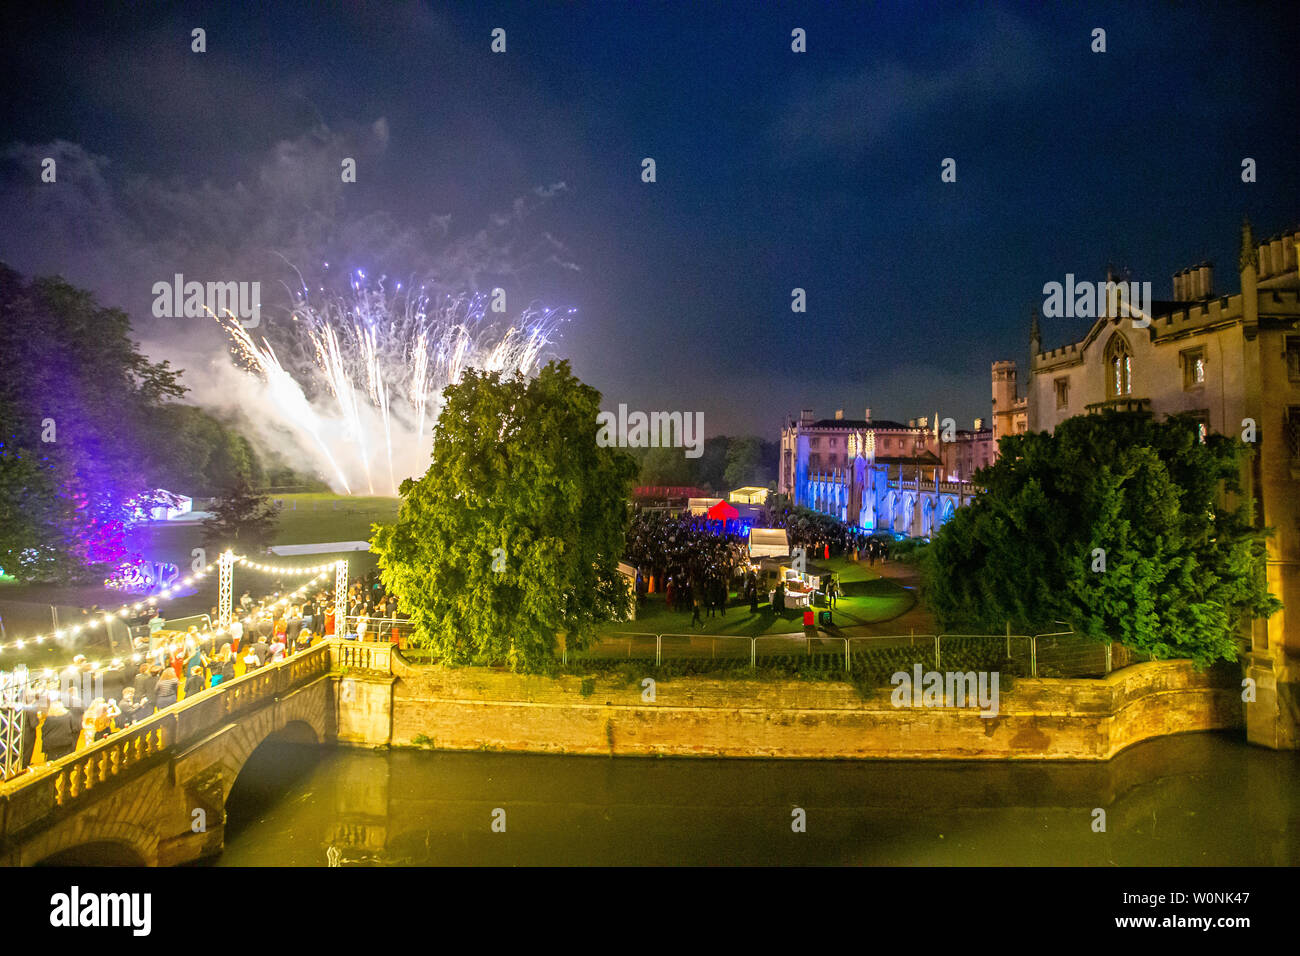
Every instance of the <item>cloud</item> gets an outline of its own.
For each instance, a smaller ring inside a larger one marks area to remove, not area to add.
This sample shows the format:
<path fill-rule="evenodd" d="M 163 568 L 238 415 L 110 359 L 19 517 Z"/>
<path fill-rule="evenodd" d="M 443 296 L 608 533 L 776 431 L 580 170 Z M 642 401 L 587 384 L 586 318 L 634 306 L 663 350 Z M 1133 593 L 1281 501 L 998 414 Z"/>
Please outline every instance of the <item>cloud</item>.
<path fill-rule="evenodd" d="M 391 132 L 385 118 L 340 129 L 319 127 L 273 144 L 235 182 L 190 181 L 121 173 L 110 159 L 68 142 L 11 145 L 0 156 L 0 217 L 9 225 L 0 236 L 0 259 L 27 274 L 58 273 L 97 292 L 103 302 L 127 308 L 138 330 L 151 331 L 152 285 L 179 272 L 200 280 L 262 281 L 264 289 L 298 281 L 284 263 L 296 265 L 312 282 L 321 279 L 327 261 L 334 273 L 362 267 L 370 274 L 410 277 L 468 290 L 549 267 L 574 268 L 568 249 L 550 233 L 530 226 L 535 212 L 567 189 L 562 183 L 538 187 L 511 201 L 481 228 L 456 231 L 451 214 L 434 212 L 422 221 L 405 219 L 383 209 L 361 209 L 357 187 L 341 182 L 340 157 L 377 163 L 388 147 Z M 58 177 L 54 184 L 40 183 L 41 159 L 55 157 Z"/>
<path fill-rule="evenodd" d="M 1005 11 L 994 8 L 979 11 L 969 30 L 960 34 L 960 53 L 944 66 L 937 58 L 915 66 L 896 57 L 881 57 L 856 72 L 823 78 L 804 86 L 792 95 L 768 133 L 793 160 L 813 150 L 856 155 L 876 150 L 904 135 L 909 125 L 930 121 L 939 113 L 953 108 L 960 98 L 996 99 L 1040 82 L 1046 74 L 1045 41 L 1027 24 Z"/>
<path fill-rule="evenodd" d="M 287 367 L 300 369 L 314 362 L 310 342 L 290 316 L 291 299 L 305 281 L 312 290 L 322 283 L 336 291 L 358 267 L 374 278 L 392 276 L 389 286 L 408 279 L 445 292 L 478 292 L 515 279 L 512 295 L 522 302 L 534 298 L 530 286 L 539 273 L 578 269 L 564 243 L 532 222 L 541 208 L 566 191 L 562 183 L 539 187 L 511 200 L 482 227 L 458 231 L 449 213 L 404 218 L 382 208 L 361 208 L 363 193 L 340 177 L 340 157 L 368 158 L 376 166 L 391 140 L 388 122 L 384 118 L 335 130 L 319 126 L 271 145 L 233 182 L 194 181 L 125 173 L 110 158 L 92 153 L 77 143 L 14 144 L 0 152 L 0 260 L 29 275 L 58 274 L 95 292 L 101 303 L 126 308 L 146 354 L 183 368 L 188 401 L 239 417 L 260 449 L 284 452 L 291 461 L 321 465 L 319 450 L 271 413 L 277 399 L 262 382 L 231 365 L 229 343 L 215 321 L 204 318 L 155 318 L 153 285 L 181 273 L 187 280 L 261 282 L 262 323 L 254 335 L 269 342 Z M 394 451 L 398 467 L 410 470 L 418 442 Z M 56 183 L 41 183 L 41 161 L 48 156 L 56 160 Z M 365 426 L 382 435 L 383 425 L 368 420 Z"/>

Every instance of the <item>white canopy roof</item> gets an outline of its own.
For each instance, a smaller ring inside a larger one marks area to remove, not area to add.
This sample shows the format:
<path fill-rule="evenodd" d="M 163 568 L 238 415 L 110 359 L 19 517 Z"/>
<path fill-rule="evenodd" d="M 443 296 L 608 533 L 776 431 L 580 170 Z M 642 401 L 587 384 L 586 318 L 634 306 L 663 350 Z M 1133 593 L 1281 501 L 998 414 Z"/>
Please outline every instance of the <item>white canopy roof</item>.
<path fill-rule="evenodd" d="M 752 528 L 750 532 L 749 551 L 751 557 L 778 556 L 788 555 L 790 551 L 786 529 L 768 529 Z"/>

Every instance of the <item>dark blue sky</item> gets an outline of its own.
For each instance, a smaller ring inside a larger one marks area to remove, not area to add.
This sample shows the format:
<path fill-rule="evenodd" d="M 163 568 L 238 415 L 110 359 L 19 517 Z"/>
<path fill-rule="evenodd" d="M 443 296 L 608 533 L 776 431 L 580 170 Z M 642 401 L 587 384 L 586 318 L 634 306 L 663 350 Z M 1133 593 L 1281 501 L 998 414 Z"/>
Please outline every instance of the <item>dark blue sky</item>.
<path fill-rule="evenodd" d="M 149 328 L 147 288 L 174 271 L 254 261 L 270 270 L 273 251 L 341 257 L 357 268 L 418 269 L 432 234 L 462 257 L 500 258 L 474 269 L 475 281 L 579 309 L 557 349 L 611 406 L 704 412 L 707 433 L 757 432 L 773 438 L 784 416 L 804 407 L 900 419 L 938 411 L 964 422 L 989 412 L 989 362 L 1026 356 L 1029 307 L 1068 272 L 1099 279 L 1112 261 L 1168 297 L 1171 272 L 1205 258 L 1216 260 L 1216 292 L 1236 291 L 1235 242 L 1243 214 L 1266 236 L 1300 217 L 1298 18 L 1288 5 L 1152 4 L 1086 5 L 682 3 L 478 4 L 278 4 L 246 14 L 242 4 L 187 4 L 108 12 L 87 5 L 73 17 L 5 13 L 1 258 L 24 272 L 61 272 L 130 310 L 150 344 L 177 332 Z M 58 149 L 75 191 L 38 193 L 32 160 Z M 359 157 L 358 183 L 337 186 L 339 153 Z M 1061 320 L 1043 323 L 1045 345 L 1061 344 L 1078 331 Z M 491 251 L 472 241 L 488 222 L 506 231 Z M 1239 165 L 1247 155 L 1258 162 L 1258 182 L 1242 184 Z M 208 53 L 190 53 L 189 30 L 206 28 Z M 492 28 L 507 30 L 507 54 L 489 52 Z M 658 183 L 640 182 L 641 158 L 656 159 Z M 807 30 L 808 53 L 790 52 L 792 28 Z M 790 312 L 793 287 L 807 290 L 807 314 Z M 1089 51 L 1092 28 L 1107 30 L 1107 53 Z M 939 181 L 944 157 L 957 159 L 957 183 Z"/>

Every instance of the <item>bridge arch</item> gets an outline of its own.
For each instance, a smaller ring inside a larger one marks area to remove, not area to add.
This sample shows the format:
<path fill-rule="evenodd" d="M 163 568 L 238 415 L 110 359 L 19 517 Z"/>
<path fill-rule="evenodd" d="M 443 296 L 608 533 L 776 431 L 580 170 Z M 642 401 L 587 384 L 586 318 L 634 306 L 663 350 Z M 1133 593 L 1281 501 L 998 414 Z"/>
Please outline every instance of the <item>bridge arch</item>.
<path fill-rule="evenodd" d="M 219 852 L 224 840 L 224 804 L 251 755 L 270 738 L 314 745 L 337 737 L 336 699 L 338 678 L 330 673 L 338 645 L 333 641 L 193 697 L 55 763 L 49 772 L 26 776 L 6 792 L 0 820 L 0 865 L 170 865 L 187 862 Z M 371 668 L 380 657 L 379 648 L 346 648 L 357 667 Z M 389 664 L 386 644 L 381 664 Z M 345 690 L 351 690 L 351 678 L 344 678 Z"/>
<path fill-rule="evenodd" d="M 223 802 L 229 798 L 230 792 L 248 760 L 262 744 L 274 738 L 294 743 L 319 744 L 327 738 L 326 694 L 318 693 L 296 693 L 242 720 L 231 731 L 220 758 Z"/>
<path fill-rule="evenodd" d="M 157 861 L 158 838 L 142 827 L 123 821 L 97 821 L 80 818 L 68 825 L 56 827 L 23 847 L 23 865 L 40 866 L 140 866 L 155 865 Z"/>
<path fill-rule="evenodd" d="M 148 861 L 135 846 L 119 841 L 97 841 L 77 845 L 54 853 L 32 864 L 38 867 L 111 867 L 120 866 L 139 867 L 148 865 Z"/>

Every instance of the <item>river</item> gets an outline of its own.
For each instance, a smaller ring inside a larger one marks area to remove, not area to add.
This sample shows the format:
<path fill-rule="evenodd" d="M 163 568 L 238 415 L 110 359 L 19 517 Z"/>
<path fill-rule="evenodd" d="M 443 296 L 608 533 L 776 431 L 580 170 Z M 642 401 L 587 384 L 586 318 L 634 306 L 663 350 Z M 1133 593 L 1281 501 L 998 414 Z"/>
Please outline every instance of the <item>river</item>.
<path fill-rule="evenodd" d="M 839 761 L 622 758 L 399 750 L 391 752 L 307 748 L 271 741 L 254 754 L 231 795 L 225 850 L 213 865 L 686 865 L 751 864 L 1212 866 L 1300 864 L 1300 755 L 1251 747 L 1232 734 L 1199 733 L 1160 739 L 1131 747 L 1108 763 Z M 794 830 L 802 809 L 805 832 Z"/>

